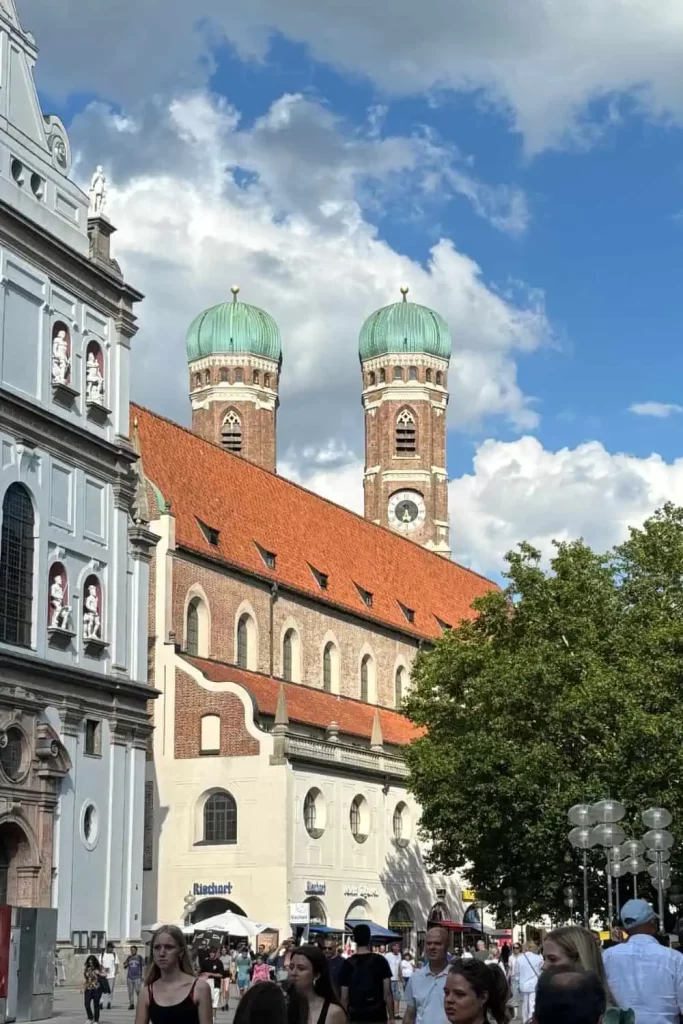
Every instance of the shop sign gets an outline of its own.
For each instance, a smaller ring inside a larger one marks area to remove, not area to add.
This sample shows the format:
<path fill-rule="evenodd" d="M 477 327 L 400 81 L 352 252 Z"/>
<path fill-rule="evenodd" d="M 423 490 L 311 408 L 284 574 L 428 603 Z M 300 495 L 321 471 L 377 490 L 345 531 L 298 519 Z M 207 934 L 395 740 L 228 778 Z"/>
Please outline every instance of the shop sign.
<path fill-rule="evenodd" d="M 462 898 L 463 902 L 470 903 L 476 901 L 476 894 L 474 890 L 464 889 L 462 892 Z"/>
<path fill-rule="evenodd" d="M 295 903 L 290 905 L 289 910 L 289 919 L 290 925 L 297 926 L 307 926 L 310 921 L 310 905 L 307 903 Z"/>
<path fill-rule="evenodd" d="M 376 898 L 379 898 L 379 891 L 375 888 L 359 885 L 357 886 L 348 886 L 344 888 L 343 895 L 347 897 Z"/>
<path fill-rule="evenodd" d="M 213 882 L 208 884 L 196 882 L 193 885 L 193 895 L 197 896 L 218 895 L 227 895 L 231 894 L 233 890 L 233 886 L 230 882 L 222 884 Z"/>
<path fill-rule="evenodd" d="M 321 881 L 315 881 L 307 880 L 306 883 L 305 890 L 308 895 L 326 895 L 326 883 Z"/>

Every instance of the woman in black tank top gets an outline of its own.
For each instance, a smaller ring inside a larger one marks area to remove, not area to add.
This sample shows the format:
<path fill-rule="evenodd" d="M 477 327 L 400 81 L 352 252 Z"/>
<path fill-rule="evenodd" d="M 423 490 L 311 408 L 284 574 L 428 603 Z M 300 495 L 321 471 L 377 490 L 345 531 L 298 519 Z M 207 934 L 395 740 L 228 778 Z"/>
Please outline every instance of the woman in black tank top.
<path fill-rule="evenodd" d="M 211 991 L 207 982 L 195 977 L 184 936 L 179 928 L 169 925 L 159 929 L 154 933 L 150 944 L 152 961 L 145 978 L 145 983 L 138 1000 L 134 1024 L 212 1024 L 213 1016 Z"/>
<path fill-rule="evenodd" d="M 290 980 L 296 989 L 308 1003 L 308 1017 L 307 1024 L 346 1024 L 346 1016 L 333 985 L 326 956 L 317 946 L 303 946 L 294 949 L 290 965 Z"/>

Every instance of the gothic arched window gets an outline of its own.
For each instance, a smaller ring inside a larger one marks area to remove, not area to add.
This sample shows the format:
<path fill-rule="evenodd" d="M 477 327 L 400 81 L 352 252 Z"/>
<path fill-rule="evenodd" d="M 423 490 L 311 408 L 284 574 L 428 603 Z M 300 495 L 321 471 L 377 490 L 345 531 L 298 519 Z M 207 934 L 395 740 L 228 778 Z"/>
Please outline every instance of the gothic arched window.
<path fill-rule="evenodd" d="M 405 696 L 405 670 L 403 667 L 399 667 L 396 672 L 395 681 L 395 704 L 396 708 L 400 708 L 401 705 Z"/>
<path fill-rule="evenodd" d="M 189 603 L 187 611 L 186 634 L 186 649 L 187 653 L 193 656 L 198 656 L 199 652 L 199 598 L 193 598 Z"/>
<path fill-rule="evenodd" d="M 204 373 L 204 379 L 205 383 L 209 384 L 211 381 L 211 373 L 210 369 L 206 369 Z"/>
<path fill-rule="evenodd" d="M 0 544 L 0 640 L 9 644 L 25 647 L 31 647 L 33 591 L 34 531 L 35 520 L 32 502 L 28 491 L 21 483 L 13 483 L 6 491 L 2 507 L 2 528 Z"/>
<path fill-rule="evenodd" d="M 232 795 L 224 790 L 210 796 L 204 806 L 204 814 L 203 841 L 208 844 L 235 844 L 237 840 L 237 814 L 236 803 Z"/>
<path fill-rule="evenodd" d="M 295 643 L 295 630 L 290 628 L 286 631 L 283 642 L 283 678 L 287 681 L 292 681 L 293 677 L 293 650 Z"/>
<path fill-rule="evenodd" d="M 362 658 L 360 673 L 360 699 L 367 703 L 369 699 L 369 683 L 371 656 L 367 654 Z"/>
<path fill-rule="evenodd" d="M 237 630 L 237 663 L 239 668 L 248 669 L 249 651 L 249 616 L 244 613 L 239 620 Z"/>
<path fill-rule="evenodd" d="M 368 376 L 368 382 L 369 386 L 374 386 L 376 383 L 376 377 L 375 372 L 371 371 Z"/>
<path fill-rule="evenodd" d="M 418 380 L 418 370 L 416 366 L 411 366 L 409 369 L 409 380 Z"/>
<path fill-rule="evenodd" d="M 436 376 L 436 385 L 438 386 L 442 386 L 443 380 L 443 375 L 441 371 L 437 371 Z"/>
<path fill-rule="evenodd" d="M 269 388 L 270 388 L 271 384 L 271 377 L 269 373 L 265 373 L 264 376 L 264 387 Z"/>
<path fill-rule="evenodd" d="M 380 371 L 380 383 L 385 383 L 386 381 L 386 372 L 385 368 L 381 368 Z"/>
<path fill-rule="evenodd" d="M 396 452 L 398 455 L 415 454 L 417 449 L 417 436 L 415 419 L 413 413 L 408 409 L 403 409 L 397 417 L 396 424 L 396 437 L 395 442 Z"/>
<path fill-rule="evenodd" d="M 242 430 L 240 418 L 234 410 L 230 410 L 223 421 L 222 434 L 222 439 L 223 447 L 232 452 L 236 453 L 240 453 L 242 449 Z"/>
<path fill-rule="evenodd" d="M 427 383 L 431 383 L 432 381 L 432 371 L 429 367 L 426 371 L 426 379 Z"/>
<path fill-rule="evenodd" d="M 260 373 L 258 369 L 254 369 L 253 372 L 253 383 L 258 384 L 260 383 Z"/>
<path fill-rule="evenodd" d="M 332 651 L 333 645 L 331 641 L 325 645 L 323 655 L 323 689 L 328 693 L 332 691 Z"/>
<path fill-rule="evenodd" d="M 403 380 L 403 374 L 402 367 L 398 365 L 394 367 L 394 381 Z"/>

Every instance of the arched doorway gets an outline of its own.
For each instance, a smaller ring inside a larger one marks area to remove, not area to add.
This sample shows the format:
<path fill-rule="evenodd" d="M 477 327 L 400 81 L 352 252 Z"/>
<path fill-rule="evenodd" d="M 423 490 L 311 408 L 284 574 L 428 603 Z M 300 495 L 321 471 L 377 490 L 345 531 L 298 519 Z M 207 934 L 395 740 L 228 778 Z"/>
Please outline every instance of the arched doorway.
<path fill-rule="evenodd" d="M 0 825 L 0 904 L 8 904 L 16 906 L 32 906 L 39 905 L 40 894 L 39 889 L 40 859 L 35 839 L 27 826 L 25 831 L 22 823 L 6 818 Z M 19 875 L 20 869 L 22 876 L 21 886 L 19 882 Z"/>
<path fill-rule="evenodd" d="M 196 906 L 190 917 L 191 923 L 196 924 L 215 916 L 229 911 L 240 916 L 247 916 L 242 908 L 233 902 L 222 898 L 212 897 L 200 901 Z"/>
<path fill-rule="evenodd" d="M 346 912 L 344 920 L 371 920 L 371 908 L 368 902 L 363 899 L 358 899 L 353 901 Z"/>
<path fill-rule="evenodd" d="M 325 907 L 321 900 L 316 897 L 309 897 L 304 901 L 310 906 L 310 925 L 327 925 L 327 915 Z"/>
<path fill-rule="evenodd" d="M 391 910 L 388 920 L 388 926 L 389 930 L 400 934 L 402 949 L 412 949 L 412 945 L 414 921 L 413 915 L 411 909 L 405 901 L 398 901 Z"/>

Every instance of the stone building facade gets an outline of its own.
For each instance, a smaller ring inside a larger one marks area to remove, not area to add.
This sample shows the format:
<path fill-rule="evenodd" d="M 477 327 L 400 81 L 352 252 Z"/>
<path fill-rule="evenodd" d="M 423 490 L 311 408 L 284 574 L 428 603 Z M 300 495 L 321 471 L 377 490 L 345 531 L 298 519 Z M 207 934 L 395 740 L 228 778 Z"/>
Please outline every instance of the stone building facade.
<path fill-rule="evenodd" d="M 289 929 L 289 905 L 307 901 L 312 920 L 341 930 L 348 919 L 365 918 L 401 931 L 405 943 L 416 946 L 430 918 L 462 919 L 462 893 L 457 879 L 429 875 L 417 830 L 420 810 L 406 788 L 405 747 L 418 733 L 401 711 L 416 653 L 472 613 L 471 602 L 493 584 L 441 556 L 448 551 L 445 439 L 446 381 L 450 343 L 446 325 L 432 312 L 404 301 L 374 314 L 360 335 L 367 437 L 366 518 L 357 516 L 274 474 L 275 418 L 266 421 L 260 451 L 236 446 L 232 429 L 226 430 L 226 409 L 236 409 L 243 430 L 252 431 L 266 364 L 271 367 L 268 384 L 275 392 L 282 363 L 280 337 L 272 317 L 235 300 L 213 308 L 196 319 L 187 337 L 194 430 L 188 431 L 140 407 L 133 407 L 147 481 L 152 529 L 159 538 L 154 560 L 150 629 L 153 682 L 159 693 L 146 797 L 144 915 L 150 920 L 178 920 L 187 913 L 197 922 L 225 908 L 274 924 L 283 936 Z M 259 370 L 258 381 L 245 375 L 247 365 Z"/>
<path fill-rule="evenodd" d="M 0 585 L 0 902 L 58 909 L 58 942 L 67 960 L 101 946 L 106 936 L 122 942 L 140 936 L 145 753 L 148 737 L 147 631 L 149 567 L 155 539 L 146 526 L 146 493 L 138 472 L 134 440 L 129 435 L 129 360 L 139 293 L 126 284 L 109 248 L 113 227 L 103 214 L 101 190 L 95 208 L 70 178 L 70 140 L 58 118 L 42 116 L 32 74 L 37 52 L 32 37 L 22 30 L 13 0 L 2 0 L 0 7 Z"/>

